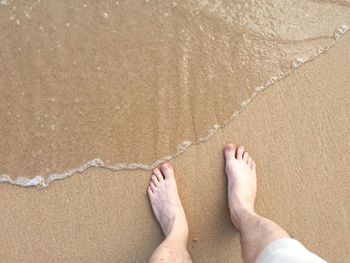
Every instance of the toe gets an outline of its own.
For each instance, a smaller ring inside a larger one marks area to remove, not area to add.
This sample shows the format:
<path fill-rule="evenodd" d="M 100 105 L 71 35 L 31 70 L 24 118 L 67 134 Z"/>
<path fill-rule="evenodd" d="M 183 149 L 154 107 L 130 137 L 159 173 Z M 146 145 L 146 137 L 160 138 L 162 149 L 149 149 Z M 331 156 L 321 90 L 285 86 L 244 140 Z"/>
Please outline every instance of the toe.
<path fill-rule="evenodd" d="M 255 173 L 256 169 L 256 164 L 254 160 L 252 160 L 251 168 Z"/>
<path fill-rule="evenodd" d="M 153 192 L 154 194 L 155 192 L 157 189 L 157 188 L 153 182 L 150 182 L 150 187 Z"/>
<path fill-rule="evenodd" d="M 161 172 L 158 168 L 157 168 L 153 170 L 154 175 L 157 177 L 159 182 L 161 182 L 165 179 L 164 178 Z"/>
<path fill-rule="evenodd" d="M 238 160 L 242 160 L 242 158 L 244 151 L 244 147 L 243 146 L 239 146 L 236 152 L 236 157 Z"/>
<path fill-rule="evenodd" d="M 236 146 L 232 144 L 228 144 L 227 146 L 226 144 L 225 151 L 225 155 L 226 159 L 228 159 L 235 158 Z"/>
<path fill-rule="evenodd" d="M 153 196 L 154 193 L 153 192 L 150 186 L 149 185 L 147 190 L 148 194 L 150 197 Z"/>
<path fill-rule="evenodd" d="M 160 183 L 157 177 L 153 174 L 151 177 L 151 181 L 153 182 L 155 186 L 158 186 Z"/>
<path fill-rule="evenodd" d="M 244 152 L 243 155 L 243 157 L 242 158 L 245 163 L 247 163 L 250 156 L 249 156 L 248 152 Z"/>
<path fill-rule="evenodd" d="M 249 156 L 247 160 L 247 164 L 250 168 L 252 163 L 252 158 Z"/>
<path fill-rule="evenodd" d="M 168 179 L 174 176 L 174 174 L 173 169 L 169 163 L 165 163 L 161 165 L 161 170 L 163 174 L 165 179 Z"/>

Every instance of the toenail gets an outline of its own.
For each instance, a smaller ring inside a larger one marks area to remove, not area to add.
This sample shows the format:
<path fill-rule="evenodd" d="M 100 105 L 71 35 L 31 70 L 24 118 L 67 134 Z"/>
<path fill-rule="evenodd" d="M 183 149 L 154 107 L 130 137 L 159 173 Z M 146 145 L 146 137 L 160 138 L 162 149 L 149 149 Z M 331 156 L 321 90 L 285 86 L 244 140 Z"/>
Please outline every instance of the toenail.
<path fill-rule="evenodd" d="M 230 144 L 229 143 L 226 147 L 226 150 L 233 150 L 234 149 L 234 145 Z"/>

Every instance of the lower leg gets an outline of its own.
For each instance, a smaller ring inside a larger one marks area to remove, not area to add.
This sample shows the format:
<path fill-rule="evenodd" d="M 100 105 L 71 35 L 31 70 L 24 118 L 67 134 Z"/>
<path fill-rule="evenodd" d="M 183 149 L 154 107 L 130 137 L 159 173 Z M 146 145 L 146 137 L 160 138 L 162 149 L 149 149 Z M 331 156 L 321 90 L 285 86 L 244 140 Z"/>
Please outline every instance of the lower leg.
<path fill-rule="evenodd" d="M 282 229 L 279 225 L 270 220 L 259 215 L 254 213 L 254 214 L 248 216 L 242 223 L 240 232 L 241 236 L 241 243 L 242 247 L 243 255 L 245 262 L 255 262 L 259 255 L 264 249 L 268 244 L 277 239 L 290 237 L 286 231 Z"/>
<path fill-rule="evenodd" d="M 231 217 L 231 220 L 235 227 L 240 231 L 242 248 L 244 260 L 246 263 L 255 262 L 258 256 L 267 245 L 276 239 L 289 237 L 289 235 L 278 225 L 270 220 L 255 213 L 254 208 L 254 203 L 256 195 L 257 184 L 256 183 L 256 167 L 255 163 L 242 146 L 238 147 L 230 144 L 225 147 L 226 167 L 226 172 L 228 179 L 228 198 Z"/>
<path fill-rule="evenodd" d="M 149 262 L 192 262 L 189 254 L 187 250 L 186 246 L 187 245 L 179 244 L 177 240 L 169 240 L 167 237 L 156 249 L 153 253 L 151 257 Z"/>
<path fill-rule="evenodd" d="M 188 232 L 188 226 L 185 214 L 179 197 L 176 183 L 172 167 L 168 164 L 163 164 L 160 169 L 155 169 L 153 172 L 148 189 L 148 194 L 153 211 L 162 229 L 166 239 L 156 248 L 151 257 L 150 262 L 191 262 L 191 259 L 186 247 L 187 246 Z"/>

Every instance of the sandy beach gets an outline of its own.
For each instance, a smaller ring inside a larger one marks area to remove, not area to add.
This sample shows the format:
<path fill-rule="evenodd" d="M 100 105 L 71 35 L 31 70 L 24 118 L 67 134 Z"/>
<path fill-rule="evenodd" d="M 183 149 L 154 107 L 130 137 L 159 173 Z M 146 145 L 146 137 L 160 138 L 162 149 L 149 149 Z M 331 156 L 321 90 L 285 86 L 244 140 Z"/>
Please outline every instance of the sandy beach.
<path fill-rule="evenodd" d="M 311 249 L 330 262 L 344 262 L 348 259 L 350 245 L 348 220 L 350 211 L 349 202 L 349 148 L 348 132 L 350 127 L 349 118 L 349 84 L 350 38 L 348 34 L 328 53 L 301 68 L 292 76 L 280 82 L 254 100 L 248 108 L 227 127 L 206 143 L 193 147 L 171 162 L 175 167 L 180 193 L 189 220 L 191 241 L 189 248 L 194 260 L 198 262 L 241 262 L 239 239 L 239 234 L 230 224 L 226 198 L 226 183 L 224 174 L 222 148 L 227 141 L 244 144 L 255 158 L 258 166 L 258 187 L 257 210 L 281 224 L 296 238 L 302 241 Z M 3 248 L 0 253 L 3 262 L 78 262 L 146 262 L 152 251 L 162 239 L 162 234 L 152 214 L 146 194 L 146 188 L 150 173 L 141 171 L 127 171 L 113 172 L 101 169 L 92 169 L 83 174 L 58 182 L 46 189 L 14 187 L 7 184 L 1 184 L 1 229 L 0 238 Z"/>
<path fill-rule="evenodd" d="M 244 145 L 257 162 L 258 184 L 257 211 L 277 222 L 308 248 L 330 262 L 346 262 L 350 255 L 349 219 L 350 213 L 350 183 L 349 170 L 350 157 L 349 122 L 350 104 L 350 33 L 346 33 L 325 53 L 295 70 L 290 76 L 284 78 L 258 94 L 225 128 L 219 129 L 214 136 L 205 142 L 190 146 L 186 151 L 169 161 L 174 167 L 181 197 L 190 227 L 189 250 L 194 262 L 242 262 L 238 231 L 234 229 L 229 219 L 224 168 L 223 146 L 230 142 Z M 146 262 L 163 237 L 160 229 L 152 213 L 146 192 L 150 171 L 140 170 L 113 171 L 101 168 L 92 168 L 80 174 L 52 183 L 48 188 L 36 187 L 22 187 L 4 183 L 0 183 L 0 242 L 2 246 L 0 253 L 0 262 Z M 24 176 L 28 172 L 28 178 L 38 174 L 45 175 L 73 167 L 93 158 L 99 153 L 107 155 L 99 157 L 106 161 L 113 155 L 113 149 L 118 148 L 115 155 L 129 161 L 149 163 L 168 154 L 176 145 L 188 136 L 195 140 L 206 133 L 206 129 L 218 119 L 223 121 L 239 107 L 239 101 L 252 92 L 249 88 L 240 91 L 246 95 L 235 97 L 229 111 L 221 106 L 215 107 L 220 100 L 220 96 L 214 96 L 215 90 L 205 94 L 202 99 L 188 103 L 188 98 L 180 99 L 187 86 L 183 86 L 171 97 L 174 104 L 167 104 L 166 89 L 158 94 L 163 99 L 153 107 L 167 106 L 169 115 L 162 115 L 161 110 L 143 107 L 148 100 L 151 105 L 154 93 L 145 86 L 146 97 L 130 102 L 130 111 L 145 110 L 151 117 L 139 125 L 139 120 L 125 128 L 102 122 L 98 124 L 111 129 L 95 132 L 96 137 L 89 141 L 90 131 L 84 132 L 84 120 L 91 124 L 93 119 L 100 114 L 88 115 L 92 101 L 88 87 L 81 97 L 86 99 L 80 110 L 85 110 L 81 123 L 69 133 L 51 130 L 43 141 L 33 139 L 38 150 L 50 140 L 62 142 L 53 150 L 49 146 L 42 157 L 33 157 L 30 144 L 14 144 L 11 138 L 21 141 L 31 137 L 16 125 L 29 125 L 29 119 L 23 118 L 21 124 L 11 124 L 11 117 L 2 118 L 1 173 Z M 50 114 L 67 125 L 77 119 L 69 119 L 65 107 L 75 106 L 73 83 L 88 83 L 89 78 L 70 82 L 78 73 L 72 69 L 73 74 L 66 79 L 62 75 L 47 82 L 53 85 L 40 91 L 41 96 L 27 90 L 36 104 L 18 104 L 22 111 L 28 110 L 28 116 L 35 116 L 33 109 L 44 112 L 51 107 L 52 101 L 43 102 L 35 99 L 49 98 L 57 83 L 67 81 L 67 104 L 62 104 L 54 109 L 63 111 Z M 17 88 L 28 85 L 6 75 L 0 86 L 6 96 L 0 97 L 2 102 L 10 101 L 13 106 L 20 94 L 12 95 L 5 85 L 16 82 Z M 95 100 L 109 107 L 128 90 Z M 198 110 L 198 116 L 193 118 L 191 109 L 184 110 L 179 122 L 173 121 L 183 105 L 193 105 L 193 109 Z M 106 70 L 100 78 L 94 70 L 94 80 L 90 88 L 95 86 L 112 72 Z M 16 61 L 23 61 L 24 78 L 30 79 L 38 73 L 28 74 L 24 57 L 18 56 Z M 133 138 L 128 132 L 133 129 L 139 131 L 143 129 L 150 131 Z M 186 124 L 190 118 L 198 124 L 171 132 L 176 128 Z M 128 121 L 129 114 L 116 109 L 114 113 Z M 200 105 L 211 93 L 214 97 L 207 107 Z M 45 124 L 51 129 L 52 118 L 35 124 Z M 105 147 L 101 142 L 105 137 L 114 142 Z M 38 86 L 50 72 L 43 70 Z M 110 132 L 121 131 L 120 137 L 110 137 Z M 2 114 L 9 112 L 6 103 L 2 103 Z M 191 79 L 199 88 L 202 78 Z M 58 70 L 65 65 L 58 62 L 52 66 Z M 108 81 L 115 84 L 119 77 L 115 75 Z M 8 53 L 2 53 L 1 59 L 9 61 Z M 163 124 L 167 127 L 165 133 L 158 132 Z M 9 65 L 0 69 L 4 72 L 11 69 Z M 103 89 L 112 88 L 101 85 L 101 94 L 105 94 Z M 227 98 L 224 105 L 228 108 L 231 101 Z M 128 138 L 118 147 L 121 137 Z M 15 166 L 24 160 L 29 160 L 26 164 Z M 182 74 L 180 68 L 171 74 Z M 199 76 L 205 76 L 206 72 L 197 72 Z M 200 122 L 203 116 L 208 116 L 207 120 Z M 193 127 L 197 127 L 200 132 L 193 132 Z M 220 84 L 212 82 L 210 88 Z M 13 66 L 21 68 L 19 62 Z M 166 83 L 166 79 L 160 79 L 161 83 Z M 6 129 L 8 123 L 12 129 Z M 72 135 L 66 140 L 66 134 Z M 220 91 L 224 95 L 225 88 Z"/>

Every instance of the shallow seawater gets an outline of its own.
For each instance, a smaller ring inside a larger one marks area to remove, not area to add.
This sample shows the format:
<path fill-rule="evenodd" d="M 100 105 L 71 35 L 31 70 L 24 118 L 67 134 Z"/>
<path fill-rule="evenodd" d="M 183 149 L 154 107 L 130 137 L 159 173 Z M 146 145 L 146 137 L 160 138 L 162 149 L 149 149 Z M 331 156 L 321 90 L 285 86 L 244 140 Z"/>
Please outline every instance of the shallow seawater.
<path fill-rule="evenodd" d="M 275 81 L 289 75 L 294 69 L 325 51 L 347 30 L 350 23 L 350 1 L 175 1 L 38 1 L 0 0 L 0 114 L 1 134 L 0 147 L 0 174 L 30 178 L 39 175 L 45 177 L 57 173 L 73 174 L 75 168 L 81 171 L 90 166 L 109 166 L 114 169 L 139 167 L 133 163 L 144 164 L 143 168 L 148 168 L 186 148 L 192 142 L 196 143 L 208 139 L 215 129 L 224 125 L 256 95 Z"/>

